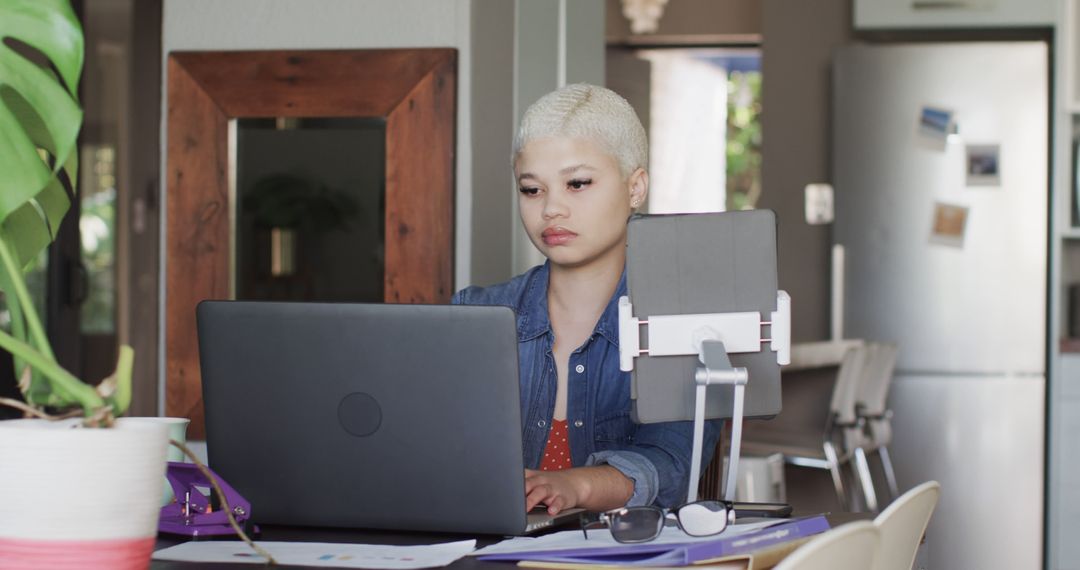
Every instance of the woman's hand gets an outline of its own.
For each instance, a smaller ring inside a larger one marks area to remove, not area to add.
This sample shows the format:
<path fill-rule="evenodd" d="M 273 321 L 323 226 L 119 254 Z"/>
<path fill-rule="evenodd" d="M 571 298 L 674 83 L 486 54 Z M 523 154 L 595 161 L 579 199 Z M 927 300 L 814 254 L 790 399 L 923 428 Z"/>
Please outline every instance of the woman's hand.
<path fill-rule="evenodd" d="M 525 474 L 526 508 L 527 512 L 542 503 L 547 506 L 548 513 L 554 515 L 565 509 L 572 508 L 580 504 L 583 489 L 580 488 L 583 483 L 579 474 L 575 474 L 573 469 L 561 471 L 539 471 L 526 469 Z"/>
<path fill-rule="evenodd" d="M 565 509 L 580 507 L 592 511 L 603 511 L 624 506 L 633 494 L 633 481 L 610 465 L 574 468 L 560 471 L 543 471 L 525 470 L 526 511 L 529 511 L 541 503 L 547 506 L 548 514 L 555 515 Z"/>

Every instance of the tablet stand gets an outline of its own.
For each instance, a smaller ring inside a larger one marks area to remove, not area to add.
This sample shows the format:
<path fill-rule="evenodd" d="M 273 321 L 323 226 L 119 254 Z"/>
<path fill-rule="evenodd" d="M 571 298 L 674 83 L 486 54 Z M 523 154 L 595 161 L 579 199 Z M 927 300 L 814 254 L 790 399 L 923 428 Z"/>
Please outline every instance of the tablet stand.
<path fill-rule="evenodd" d="M 697 354 L 704 366 L 696 369 L 694 380 L 696 386 L 694 418 L 693 445 L 687 502 L 696 501 L 701 468 L 706 394 L 708 385 L 731 385 L 734 390 L 731 441 L 725 485 L 724 500 L 734 502 L 742 433 L 744 394 L 749 378 L 747 369 L 732 367 L 728 353 L 761 352 L 761 344 L 768 342 L 780 365 L 790 363 L 790 298 L 785 291 L 777 291 L 777 310 L 772 312 L 770 321 L 762 321 L 759 312 L 749 312 L 651 316 L 641 320 L 633 316 L 633 306 L 627 296 L 620 297 L 619 305 L 620 369 L 630 372 L 638 355 L 667 356 Z M 641 349 L 641 326 L 647 326 L 648 349 Z M 771 338 L 763 338 L 762 326 L 770 326 Z"/>

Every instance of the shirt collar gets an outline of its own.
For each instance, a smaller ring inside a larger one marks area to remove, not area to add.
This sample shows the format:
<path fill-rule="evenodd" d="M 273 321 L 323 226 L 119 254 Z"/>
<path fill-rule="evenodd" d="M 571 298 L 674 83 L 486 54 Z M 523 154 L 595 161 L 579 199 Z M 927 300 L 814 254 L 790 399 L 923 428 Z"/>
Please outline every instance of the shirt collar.
<path fill-rule="evenodd" d="M 531 277 L 527 285 L 518 319 L 519 342 L 530 340 L 550 331 L 550 323 L 547 305 L 547 289 L 550 272 L 549 262 L 545 262 Z M 602 336 L 614 346 L 618 346 L 618 299 L 627 294 L 626 273 L 624 266 L 618 285 L 597 323 L 593 333 Z"/>
<path fill-rule="evenodd" d="M 534 272 L 528 281 L 519 313 L 517 327 L 520 342 L 533 339 L 549 331 L 550 325 L 547 307 L 547 288 L 549 276 L 549 263 L 545 262 L 538 270 Z"/>

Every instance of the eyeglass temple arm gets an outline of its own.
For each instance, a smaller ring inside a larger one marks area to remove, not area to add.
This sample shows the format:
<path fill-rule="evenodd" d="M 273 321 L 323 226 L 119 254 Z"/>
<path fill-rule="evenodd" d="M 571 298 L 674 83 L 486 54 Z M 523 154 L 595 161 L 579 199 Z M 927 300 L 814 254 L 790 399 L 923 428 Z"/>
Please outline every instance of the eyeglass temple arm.
<path fill-rule="evenodd" d="M 735 501 L 735 493 L 739 459 L 740 455 L 745 385 L 748 380 L 748 373 L 746 368 L 732 366 L 723 342 L 716 340 L 703 340 L 701 347 L 701 356 L 705 366 L 697 368 L 695 375 L 696 387 L 692 453 L 687 503 L 696 502 L 701 470 L 706 394 L 706 386 L 719 384 L 732 385 L 734 389 L 731 442 L 725 480 L 724 500 L 731 502 Z"/>

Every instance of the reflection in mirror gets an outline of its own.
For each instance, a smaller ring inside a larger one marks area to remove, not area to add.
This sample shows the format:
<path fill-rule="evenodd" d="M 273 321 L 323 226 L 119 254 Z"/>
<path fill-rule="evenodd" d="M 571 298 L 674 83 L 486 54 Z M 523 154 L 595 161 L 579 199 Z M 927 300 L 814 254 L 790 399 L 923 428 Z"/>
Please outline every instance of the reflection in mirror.
<path fill-rule="evenodd" d="M 379 302 L 383 301 L 385 189 L 385 120 L 372 118 L 253 118 L 236 120 L 235 255 L 235 297 L 242 300 L 267 300 Z"/>

